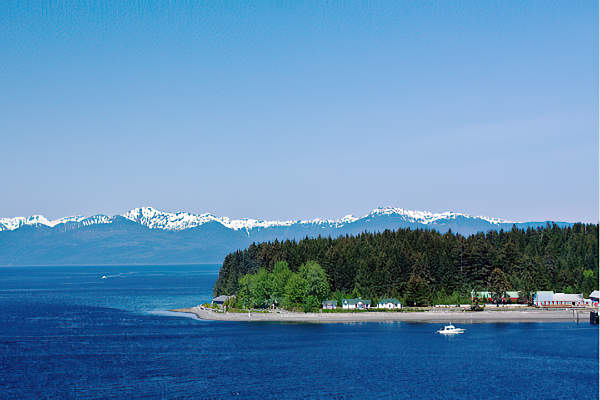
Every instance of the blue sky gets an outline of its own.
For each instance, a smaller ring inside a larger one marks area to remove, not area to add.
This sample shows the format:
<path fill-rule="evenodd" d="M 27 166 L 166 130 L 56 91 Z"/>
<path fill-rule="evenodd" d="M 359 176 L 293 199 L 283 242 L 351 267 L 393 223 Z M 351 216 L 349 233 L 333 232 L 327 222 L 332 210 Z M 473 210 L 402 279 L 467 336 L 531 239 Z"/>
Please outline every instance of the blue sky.
<path fill-rule="evenodd" d="M 0 65 L 0 153 L 0 217 L 41 213 L 50 218 L 76 214 L 119 213 L 144 204 L 171 211 L 209 212 L 234 217 L 299 218 L 365 213 L 379 205 L 436 211 L 449 210 L 521 220 L 598 221 L 598 13 L 596 1 L 478 1 L 326 3 L 312 2 L 180 2 L 173 4 L 78 2 L 55 5 L 22 1 L 0 4 L 0 44 L 3 56 Z"/>

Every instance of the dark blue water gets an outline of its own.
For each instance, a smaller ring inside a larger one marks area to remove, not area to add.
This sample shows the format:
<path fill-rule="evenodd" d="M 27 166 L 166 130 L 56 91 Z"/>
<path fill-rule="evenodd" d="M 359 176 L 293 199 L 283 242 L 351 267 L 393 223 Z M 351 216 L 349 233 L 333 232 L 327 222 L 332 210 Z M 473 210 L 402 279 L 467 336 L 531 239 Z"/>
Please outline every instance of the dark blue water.
<path fill-rule="evenodd" d="M 93 398 L 302 399 L 306 398 L 343 399 L 563 399 L 598 399 L 598 330 L 585 323 L 520 323 L 466 325 L 468 333 L 455 337 L 445 337 L 433 333 L 440 325 L 411 323 L 299 324 L 210 322 L 166 315 L 162 311 L 172 308 L 195 305 L 208 300 L 219 266 L 45 267 L 0 268 L 0 398 Z"/>

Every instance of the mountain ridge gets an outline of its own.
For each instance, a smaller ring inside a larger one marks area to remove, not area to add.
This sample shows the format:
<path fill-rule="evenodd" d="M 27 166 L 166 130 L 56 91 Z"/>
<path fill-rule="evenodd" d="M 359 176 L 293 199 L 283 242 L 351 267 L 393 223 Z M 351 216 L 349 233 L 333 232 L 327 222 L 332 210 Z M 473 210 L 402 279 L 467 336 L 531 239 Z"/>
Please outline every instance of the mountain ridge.
<path fill-rule="evenodd" d="M 112 223 L 116 217 L 122 217 L 152 229 L 177 230 L 183 230 L 200 226 L 212 221 L 217 222 L 228 228 L 235 230 L 245 229 L 250 230 L 257 228 L 267 228 L 275 226 L 290 226 L 296 224 L 306 224 L 333 225 L 340 227 L 346 224 L 353 223 L 359 220 L 381 215 L 395 215 L 405 217 L 410 223 L 429 224 L 444 219 L 455 219 L 459 217 L 478 219 L 484 220 L 491 224 L 507 224 L 520 222 L 482 216 L 473 216 L 462 213 L 450 211 L 435 213 L 428 211 L 421 211 L 390 207 L 378 207 L 362 217 L 358 217 L 349 214 L 337 219 L 317 218 L 306 220 L 274 220 L 247 218 L 233 219 L 226 217 L 219 217 L 209 213 L 196 214 L 188 212 L 171 212 L 163 211 L 150 207 L 138 207 L 121 214 L 110 216 L 103 214 L 98 214 L 87 217 L 80 215 L 64 217 L 56 220 L 49 220 L 42 215 L 33 215 L 25 217 L 0 218 L 0 231 L 14 230 L 26 225 L 41 225 L 52 227 L 63 224 L 74 223 L 85 225 Z"/>
<path fill-rule="evenodd" d="M 429 229 L 444 233 L 450 230 L 465 236 L 479 232 L 534 228 L 550 223 L 563 227 L 572 223 L 547 221 L 537 222 L 517 222 L 485 217 L 475 217 L 455 212 L 435 213 L 387 207 L 380 207 L 361 217 L 347 216 L 337 219 L 316 218 L 311 220 L 277 221 L 250 219 L 231 219 L 210 214 L 172 213 L 160 211 L 150 207 L 140 207 L 116 216 L 97 215 L 88 217 L 78 216 L 66 217 L 56 220 L 49 220 L 41 215 L 0 219 L 0 265 L 41 265 L 140 264 L 215 263 L 221 263 L 225 256 L 233 251 L 246 248 L 254 243 L 278 240 L 298 240 L 307 237 L 336 237 L 389 230 L 408 229 Z"/>

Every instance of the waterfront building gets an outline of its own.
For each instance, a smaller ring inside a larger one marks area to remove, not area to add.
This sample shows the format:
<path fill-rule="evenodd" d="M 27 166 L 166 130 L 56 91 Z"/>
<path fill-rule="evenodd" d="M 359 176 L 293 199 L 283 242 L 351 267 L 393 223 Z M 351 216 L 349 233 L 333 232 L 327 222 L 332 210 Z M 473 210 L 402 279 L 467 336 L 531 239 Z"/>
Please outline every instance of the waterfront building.
<path fill-rule="evenodd" d="M 513 302 L 517 302 L 519 299 L 519 292 L 517 291 L 507 291 L 506 294 L 505 298 L 510 301 Z"/>
<path fill-rule="evenodd" d="M 489 291 L 481 291 L 477 292 L 471 291 L 471 300 L 473 300 L 476 295 L 479 300 L 483 302 L 493 302 L 493 293 Z M 519 291 L 506 291 L 504 296 L 501 299 L 502 302 L 517 302 L 519 299 Z"/>
<path fill-rule="evenodd" d="M 336 309 L 337 307 L 337 301 L 335 300 L 326 300 L 322 302 L 322 309 Z"/>
<path fill-rule="evenodd" d="M 378 305 L 377 303 L 377 308 L 390 309 L 398 309 L 402 308 L 402 305 L 398 299 L 394 298 L 387 298 L 379 301 Z"/>
<path fill-rule="evenodd" d="M 213 299 L 211 303 L 212 305 L 216 305 L 220 307 L 224 305 L 224 304 L 229 298 L 236 297 L 234 296 L 230 296 L 222 295 Z"/>
<path fill-rule="evenodd" d="M 583 294 L 575 294 L 555 293 L 552 291 L 539 291 L 534 294 L 533 302 L 536 307 L 543 307 L 566 308 L 578 306 L 584 306 L 586 303 L 583 298 Z"/>
<path fill-rule="evenodd" d="M 598 301 L 597 301 L 590 299 L 584 299 L 584 305 L 588 307 L 598 307 L 599 304 Z"/>
<path fill-rule="evenodd" d="M 533 298 L 533 302 L 534 306 L 538 307 L 543 306 L 549 304 L 551 304 L 554 299 L 554 292 L 552 291 L 538 291 L 534 294 Z"/>
<path fill-rule="evenodd" d="M 357 309 L 362 310 L 367 309 L 371 307 L 371 301 L 369 300 L 365 300 L 358 298 L 354 298 L 356 299 L 343 299 L 342 302 L 342 308 L 345 309 Z"/>
<path fill-rule="evenodd" d="M 596 290 L 592 292 L 591 292 L 588 299 L 584 299 L 584 301 L 587 306 L 594 307 L 598 307 L 599 305 L 600 291 Z"/>

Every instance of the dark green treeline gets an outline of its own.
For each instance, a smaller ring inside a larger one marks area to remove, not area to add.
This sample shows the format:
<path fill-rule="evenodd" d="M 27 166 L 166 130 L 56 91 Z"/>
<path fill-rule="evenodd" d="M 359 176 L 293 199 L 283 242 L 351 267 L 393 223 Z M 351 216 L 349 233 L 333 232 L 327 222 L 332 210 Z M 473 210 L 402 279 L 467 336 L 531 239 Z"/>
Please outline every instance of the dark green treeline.
<path fill-rule="evenodd" d="M 404 297 L 410 278 L 426 280 L 432 294 L 469 293 L 471 289 L 487 289 L 491 271 L 498 267 L 503 271 L 511 288 L 515 290 L 550 290 L 587 295 L 598 286 L 598 225 L 575 224 L 570 227 L 547 226 L 543 228 L 482 233 L 465 237 L 450 232 L 442 234 L 435 231 L 403 229 L 335 238 L 308 238 L 298 241 L 278 241 L 255 244 L 244 250 L 227 255 L 214 288 L 214 295 L 237 293 L 238 279 L 248 273 L 256 273 L 261 266 L 272 272 L 275 261 L 288 261 L 291 271 L 297 271 L 300 265 L 308 261 L 317 261 L 326 272 L 332 291 L 361 294 L 364 298 L 386 296 Z"/>

